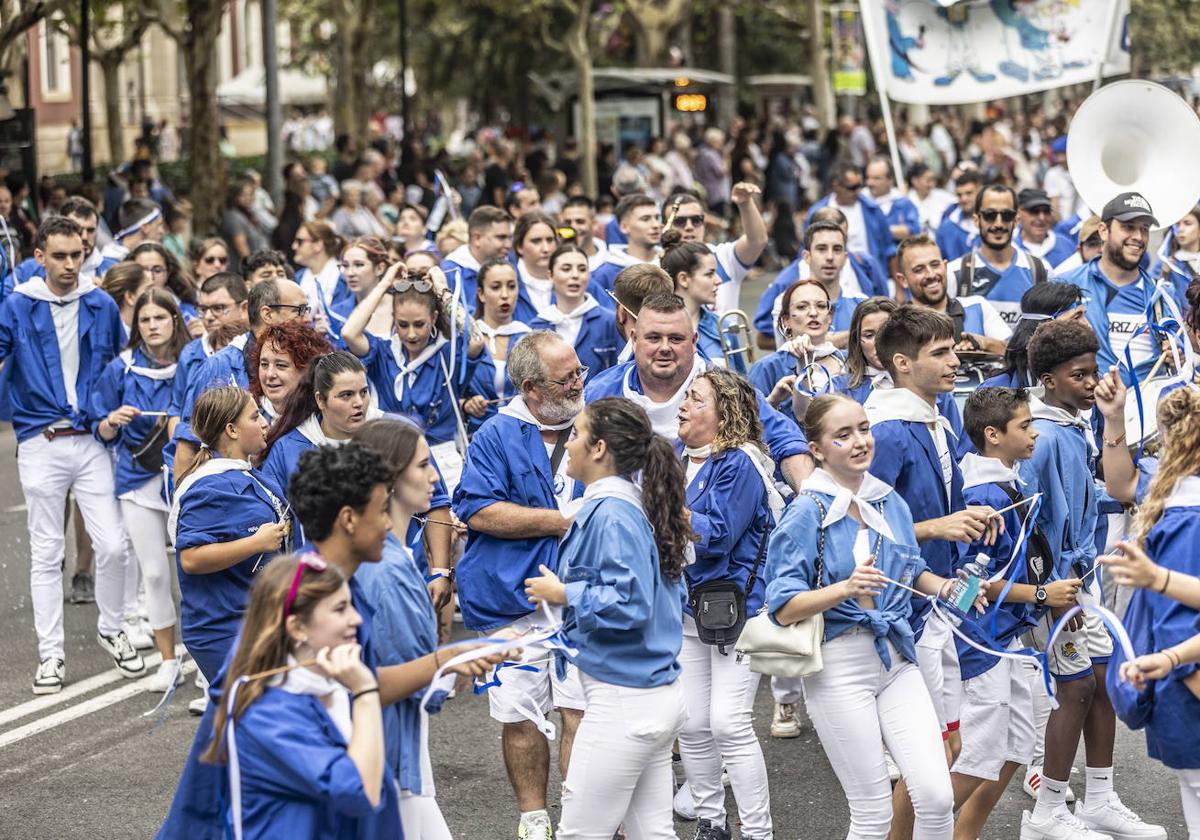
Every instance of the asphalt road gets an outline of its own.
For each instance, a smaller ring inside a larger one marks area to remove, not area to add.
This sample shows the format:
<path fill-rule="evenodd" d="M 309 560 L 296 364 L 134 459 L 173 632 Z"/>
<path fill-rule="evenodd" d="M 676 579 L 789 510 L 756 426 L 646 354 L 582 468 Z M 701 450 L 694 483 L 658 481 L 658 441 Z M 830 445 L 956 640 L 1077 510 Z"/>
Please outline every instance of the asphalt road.
<path fill-rule="evenodd" d="M 152 837 L 166 812 L 198 719 L 187 716 L 186 704 L 199 693 L 188 681 L 165 712 L 146 718 L 160 696 L 145 693 L 137 683 L 120 679 L 95 641 L 95 605 L 65 605 L 68 689 L 61 695 L 35 699 L 28 687 L 37 663 L 29 595 L 28 546 L 22 495 L 16 476 L 14 437 L 7 429 L 0 434 L 0 566 L 0 637 L 7 641 L 0 656 L 0 840 L 56 840 L 63 837 L 102 840 Z M 456 839 L 489 840 L 515 836 L 517 813 L 501 760 L 498 725 L 488 719 L 486 697 L 460 694 L 431 723 L 431 748 L 439 801 Z M 789 742 L 770 739 L 771 697 L 764 681 L 756 706 L 756 723 L 768 762 L 776 836 L 782 840 L 833 840 L 844 836 L 849 820 L 845 800 L 816 737 L 809 731 Z M 1166 825 L 1172 840 L 1185 838 L 1177 784 L 1168 770 L 1146 758 L 1143 737 L 1121 728 L 1117 740 L 1116 785 L 1125 802 L 1147 819 Z M 983 832 L 986 840 L 1017 840 L 1022 811 L 1032 803 L 1014 783 Z M 691 838 L 695 824 L 679 822 L 678 837 Z M 744 300 L 753 302 L 763 281 L 746 287 Z M 552 780 L 552 811 L 557 816 L 557 777 Z M 72 570 L 74 552 L 68 547 L 67 580 Z M 1075 788 L 1082 793 L 1082 777 L 1076 776 Z"/>

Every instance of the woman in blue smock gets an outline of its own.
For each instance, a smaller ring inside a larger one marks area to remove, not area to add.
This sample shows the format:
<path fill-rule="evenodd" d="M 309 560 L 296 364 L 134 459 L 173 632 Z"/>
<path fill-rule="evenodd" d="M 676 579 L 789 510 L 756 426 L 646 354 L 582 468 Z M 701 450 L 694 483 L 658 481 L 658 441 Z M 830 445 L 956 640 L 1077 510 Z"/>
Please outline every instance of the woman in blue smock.
<path fill-rule="evenodd" d="M 460 310 L 454 313 L 456 343 L 452 370 L 451 315 L 452 296 L 441 268 L 431 268 L 422 276 L 409 277 L 404 264 L 396 264 L 347 318 L 340 335 L 348 350 L 362 359 L 383 411 L 405 415 L 416 422 L 424 431 L 449 484 L 456 484 L 457 472 L 461 471 L 461 459 L 454 447 L 463 422 L 457 404 L 483 349 L 484 339 Z M 388 340 L 364 332 L 370 317 L 386 294 L 392 294 L 393 332 Z M 463 330 L 469 330 L 464 359 Z"/>
<path fill-rule="evenodd" d="M 764 586 L 762 560 L 767 532 L 773 521 L 772 504 L 783 508 L 771 478 L 774 468 L 763 443 L 756 391 L 744 377 L 722 368 L 711 368 L 694 379 L 679 410 L 679 439 L 684 445 L 688 508 L 695 542 L 695 562 L 684 570 L 689 589 L 715 581 L 732 581 L 744 591 L 747 616 L 756 613 L 763 604 Z M 745 838 L 771 838 L 773 829 L 769 809 L 768 779 L 762 751 L 752 725 L 752 707 L 760 676 L 736 658 L 731 647 L 717 648 L 700 640 L 690 602 L 686 609 L 681 657 L 683 691 L 689 715 L 679 737 L 680 751 L 701 826 L 708 823 L 718 831 L 726 830 L 725 796 L 721 780 L 722 766 L 728 770 Z"/>
<path fill-rule="evenodd" d="M 834 391 L 832 379 L 843 372 L 845 365 L 845 354 L 828 341 L 828 335 L 832 322 L 832 305 L 827 291 L 819 282 L 810 279 L 795 282 L 784 292 L 778 327 L 781 334 L 789 338 L 781 349 L 756 362 L 750 370 L 749 379 L 781 413 L 795 421 L 797 410 L 802 414 L 812 396 Z"/>
<path fill-rule="evenodd" d="M 155 287 L 165 289 L 174 295 L 182 313 L 190 335 L 194 338 L 201 336 L 204 332 L 204 325 L 196 310 L 197 296 L 196 287 L 188 271 L 167 249 L 157 242 L 143 242 L 131 251 L 125 260 L 140 265 Z"/>
<path fill-rule="evenodd" d="M 391 262 L 387 247 L 382 240 L 374 236 L 364 236 L 353 240 L 344 247 L 341 254 L 341 268 L 347 286 L 354 294 L 331 306 L 332 310 L 344 320 L 381 280 Z M 381 305 L 376 309 L 366 327 L 366 332 L 381 337 L 390 335 L 392 327 L 392 314 L 388 305 Z"/>
<path fill-rule="evenodd" d="M 833 388 L 835 392 L 845 394 L 861 404 L 865 402 L 871 391 L 873 380 L 885 372 L 880 362 L 875 346 L 875 337 L 889 317 L 899 306 L 894 301 L 886 298 L 874 297 L 860 303 L 856 308 L 850 324 L 844 372 L 834 377 Z"/>
<path fill-rule="evenodd" d="M 167 417 L 178 356 L 190 338 L 172 293 L 151 287 L 137 299 L 132 312 L 132 328 L 127 348 L 108 364 L 92 392 L 92 412 L 97 436 L 116 451 L 115 486 L 125 527 L 139 564 L 146 592 L 146 606 L 156 645 L 163 662 L 148 684 L 151 691 L 166 691 L 180 680 L 179 663 L 175 653 L 176 621 L 171 571 L 166 551 L 168 539 L 163 449 L 168 440 Z"/>
<path fill-rule="evenodd" d="M 153 285 L 147 272 L 138 263 L 124 262 L 112 266 L 98 282 L 99 286 L 113 298 L 119 307 L 125 341 L 128 342 L 133 322 L 133 310 L 138 299 L 144 291 Z"/>
<path fill-rule="evenodd" d="M 953 833 L 953 792 L 942 746 L 941 727 L 918 666 L 910 621 L 910 587 L 926 594 L 946 592 L 952 582 L 928 571 L 918 549 L 911 513 L 900 494 L 868 473 L 876 445 L 863 407 L 846 395 L 819 396 L 809 407 L 804 421 L 818 469 L 806 480 L 770 539 L 766 567 L 768 613 L 776 624 L 789 625 L 823 613 L 822 670 L 803 679 L 808 712 L 851 807 L 849 838 L 885 840 L 892 821 L 892 790 L 884 755 L 886 745 L 905 778 L 916 812 L 914 836 L 950 840 Z"/>
<path fill-rule="evenodd" d="M 581 507 L 561 546 L 558 576 L 543 566 L 541 576 L 526 580 L 526 591 L 533 603 L 562 606 L 565 636 L 579 650 L 574 659 L 580 670 L 588 709 L 576 734 L 564 788 L 562 820 L 555 835 L 562 840 L 609 840 L 622 823 L 631 836 L 656 840 L 675 838 L 670 802 L 672 797 L 671 745 L 686 716 L 680 683 L 681 605 L 683 594 L 680 578 L 691 531 L 685 513 L 684 473 L 669 441 L 655 434 L 644 410 L 623 398 L 603 398 L 589 404 L 576 418 L 573 438 L 568 444 L 568 474 L 586 486 Z M 643 494 L 655 501 L 644 507 Z"/>
<path fill-rule="evenodd" d="M 262 473 L 286 495 L 288 482 L 298 466 L 301 455 L 313 447 L 327 444 L 338 445 L 347 441 L 371 417 L 370 393 L 363 364 L 353 355 L 345 351 L 339 351 L 314 358 L 267 435 L 266 447 L 260 461 Z"/>
<path fill-rule="evenodd" d="M 473 433 L 519 392 L 507 375 L 507 361 L 510 350 L 531 327 L 514 317 L 518 295 L 517 271 L 505 257 L 499 257 L 484 262 L 477 273 L 476 286 L 477 299 L 474 324 L 485 337 L 484 348 L 475 367 L 462 404 L 469 435 Z"/>
<path fill-rule="evenodd" d="M 659 264 L 672 280 L 675 293 L 682 298 L 697 333 L 697 348 L 701 355 L 716 365 L 723 366 L 727 363 L 721 345 L 718 314 L 713 310 L 722 281 L 717 270 L 716 258 L 705 244 L 698 242 L 684 242 L 679 231 L 672 228 L 662 234 L 663 253 Z"/>
<path fill-rule="evenodd" d="M 374 649 L 380 666 L 400 664 L 432 653 L 438 646 L 438 622 L 426 583 L 425 564 L 418 561 L 409 541 L 413 528 L 429 510 L 439 484 L 439 475 L 431 459 L 429 448 L 418 430 L 406 421 L 382 419 L 369 422 L 355 434 L 354 441 L 377 453 L 395 475 L 390 504 L 391 527 L 380 564 L 362 564 L 354 576 L 373 611 Z M 428 704 L 433 712 L 439 709 L 454 681 L 450 677 L 445 684 L 428 687 L 384 709 L 385 761 L 398 780 L 401 792 L 400 811 L 405 837 L 411 840 L 451 840 L 450 832 L 437 804 L 428 745 L 428 729 L 419 709 L 426 692 L 434 692 Z"/>
<path fill-rule="evenodd" d="M 227 702 L 220 703 L 213 725 L 214 736 L 202 760 L 230 766 L 226 821 L 236 837 L 326 840 L 401 837 L 394 778 L 385 763 L 379 686 L 374 672 L 364 663 L 356 632 L 363 619 L 352 602 L 351 591 L 340 569 L 315 554 L 280 558 L 263 572 L 251 591 L 240 643 L 226 673 L 226 692 L 235 692 L 231 721 Z M 271 677 L 255 677 L 263 672 L 290 666 L 290 670 Z"/>
<path fill-rule="evenodd" d="M 587 255 L 577 243 L 569 242 L 558 247 L 550 257 L 549 266 L 554 293 L 551 301 L 530 323 L 530 329 L 554 331 L 575 349 L 581 364 L 593 375 L 615 365 L 624 342 L 616 328 L 615 315 L 601 304 L 589 291 L 589 267 Z"/>
<path fill-rule="evenodd" d="M 232 386 L 205 391 L 196 401 L 191 428 L 203 445 L 191 467 L 180 477 L 167 526 L 174 539 L 180 572 L 182 640 L 207 680 L 213 681 L 235 639 L 254 576 L 267 566 L 272 557 L 289 544 L 291 521 L 281 489 L 250 465 L 264 448 L 267 426 L 249 393 Z"/>
<path fill-rule="evenodd" d="M 1173 770 L 1179 779 L 1189 840 L 1200 840 L 1200 579 L 1200 555 L 1195 551 L 1200 532 L 1200 394 L 1190 387 L 1172 392 L 1159 406 L 1160 421 L 1169 429 L 1159 467 L 1139 508 L 1135 528 L 1137 543 L 1118 543 L 1118 553 L 1101 561 L 1112 567 L 1116 583 L 1137 586 L 1124 618 L 1138 656 L 1133 662 L 1124 662 L 1119 669 L 1120 680 L 1132 682 L 1138 696 L 1129 698 L 1130 689 L 1115 684 L 1114 667 L 1108 670 L 1108 691 L 1119 714 L 1133 728 L 1145 728 L 1149 755 Z"/>

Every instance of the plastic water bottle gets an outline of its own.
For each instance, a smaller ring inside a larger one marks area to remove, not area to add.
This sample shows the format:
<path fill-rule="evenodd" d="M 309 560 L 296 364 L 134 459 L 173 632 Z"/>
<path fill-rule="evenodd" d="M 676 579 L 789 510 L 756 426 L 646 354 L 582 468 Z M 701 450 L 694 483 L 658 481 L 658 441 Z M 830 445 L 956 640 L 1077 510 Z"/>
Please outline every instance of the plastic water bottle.
<path fill-rule="evenodd" d="M 959 610 L 965 613 L 971 610 L 979 593 L 989 565 L 989 559 L 986 554 L 980 553 L 975 560 L 965 565 L 962 569 L 950 590 L 947 600 Z"/>

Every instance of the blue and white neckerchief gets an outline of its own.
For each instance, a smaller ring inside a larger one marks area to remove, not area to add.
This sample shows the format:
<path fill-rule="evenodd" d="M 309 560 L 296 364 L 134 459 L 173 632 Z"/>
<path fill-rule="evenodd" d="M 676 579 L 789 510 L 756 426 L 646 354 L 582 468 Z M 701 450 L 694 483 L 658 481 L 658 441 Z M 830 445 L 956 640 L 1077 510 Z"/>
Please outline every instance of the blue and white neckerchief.
<path fill-rule="evenodd" d="M 413 384 L 420 368 L 436 356 L 447 343 L 446 337 L 439 337 L 424 348 L 418 356 L 410 361 L 406 361 L 399 336 L 394 333 L 391 337 L 391 348 L 394 359 L 399 369 L 393 380 L 393 388 L 395 396 L 398 401 L 403 402 L 406 388 Z"/>

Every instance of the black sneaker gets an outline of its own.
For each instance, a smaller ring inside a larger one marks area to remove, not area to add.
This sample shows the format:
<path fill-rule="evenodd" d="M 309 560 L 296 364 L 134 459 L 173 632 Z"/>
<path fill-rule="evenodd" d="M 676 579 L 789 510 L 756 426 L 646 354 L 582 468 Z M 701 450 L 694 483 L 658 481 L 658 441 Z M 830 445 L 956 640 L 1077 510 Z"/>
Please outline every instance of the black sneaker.
<path fill-rule="evenodd" d="M 94 582 L 93 575 L 89 572 L 77 572 L 72 576 L 71 589 L 68 599 L 69 603 L 76 604 L 93 603 L 95 599 Z"/>
<path fill-rule="evenodd" d="M 693 840 L 731 840 L 731 833 L 728 827 L 728 822 L 723 826 L 716 826 L 710 821 L 702 818 L 699 822 L 697 830 Z"/>
<path fill-rule="evenodd" d="M 97 641 L 113 659 L 116 667 L 123 677 L 130 678 L 137 678 L 143 676 L 146 672 L 145 662 L 133 646 L 124 632 L 120 631 L 108 637 L 97 632 Z"/>

